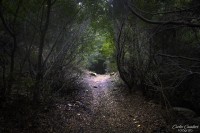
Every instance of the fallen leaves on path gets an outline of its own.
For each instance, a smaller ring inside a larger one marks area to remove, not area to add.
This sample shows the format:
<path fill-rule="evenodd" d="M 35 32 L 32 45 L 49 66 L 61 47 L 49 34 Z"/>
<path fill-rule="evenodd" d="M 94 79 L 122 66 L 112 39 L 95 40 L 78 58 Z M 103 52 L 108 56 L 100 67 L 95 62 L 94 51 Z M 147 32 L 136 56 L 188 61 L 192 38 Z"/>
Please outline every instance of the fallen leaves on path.
<path fill-rule="evenodd" d="M 95 77 L 87 73 L 83 79 L 85 86 L 85 90 L 82 90 L 78 97 L 84 106 L 79 108 L 79 112 L 73 118 L 69 119 L 69 123 L 68 128 L 70 128 L 72 132 L 76 132 L 78 128 L 79 129 L 84 132 L 89 133 L 102 133 L 106 132 L 111 133 L 109 132 L 120 133 L 150 133 L 154 130 L 159 128 L 166 124 L 160 113 L 161 109 L 159 105 L 156 105 L 145 100 L 142 96 L 138 95 L 132 95 L 127 92 L 123 93 L 125 88 L 117 88 L 113 80 L 112 75 L 98 75 L 97 73 Z M 83 109 L 86 108 L 90 113 Z M 73 116 L 74 112 L 71 112 Z"/>

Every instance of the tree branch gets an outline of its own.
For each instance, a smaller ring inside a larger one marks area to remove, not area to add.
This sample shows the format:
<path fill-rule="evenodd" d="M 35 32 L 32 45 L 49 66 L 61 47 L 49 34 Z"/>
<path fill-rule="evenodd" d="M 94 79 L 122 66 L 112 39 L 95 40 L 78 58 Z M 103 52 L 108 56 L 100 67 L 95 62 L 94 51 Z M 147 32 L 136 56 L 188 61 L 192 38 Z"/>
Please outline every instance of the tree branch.
<path fill-rule="evenodd" d="M 189 27 L 191 27 L 200 28 L 200 24 L 189 23 L 180 21 L 160 21 L 150 20 L 144 17 L 138 13 L 133 9 L 126 3 L 125 4 L 131 12 L 133 14 L 142 20 L 147 23 L 154 24 L 169 25 L 183 25 Z"/>
<path fill-rule="evenodd" d="M 188 8 L 177 10 L 170 11 L 156 12 L 151 12 L 145 11 L 139 8 L 132 4 L 130 5 L 134 7 L 134 8 L 142 13 L 147 14 L 153 15 L 168 14 L 178 13 L 185 12 L 191 12 L 195 10 L 193 9 L 198 9 L 200 6 L 200 5 L 198 5 Z"/>
<path fill-rule="evenodd" d="M 7 24 L 3 15 L 2 6 L 2 0 L 0 2 L 0 18 L 4 26 L 4 27 L 9 34 L 13 37 L 15 36 L 14 32 L 9 28 Z"/>
<path fill-rule="evenodd" d="M 164 54 L 158 54 L 156 55 L 161 56 L 171 58 L 177 58 L 185 60 L 193 61 L 198 62 L 200 62 L 200 60 L 192 58 L 180 56 L 176 56 Z"/>

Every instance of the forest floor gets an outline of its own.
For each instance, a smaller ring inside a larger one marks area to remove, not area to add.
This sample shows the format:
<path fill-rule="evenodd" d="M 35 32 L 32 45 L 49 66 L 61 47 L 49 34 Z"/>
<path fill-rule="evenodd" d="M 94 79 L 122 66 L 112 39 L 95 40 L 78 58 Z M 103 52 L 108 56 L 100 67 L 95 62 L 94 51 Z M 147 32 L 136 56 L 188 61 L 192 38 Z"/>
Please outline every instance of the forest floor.
<path fill-rule="evenodd" d="M 8 106 L 0 111 L 0 132 L 5 133 L 153 133 L 151 132 L 159 133 L 166 129 L 166 123 L 164 118 L 162 114 L 163 110 L 160 105 L 154 103 L 153 101 L 145 99 L 140 93 L 130 94 L 124 86 L 117 85 L 117 80 L 114 75 L 93 75 L 92 76 L 90 72 L 86 72 L 82 78 L 82 88 L 77 91 L 73 95 L 58 99 L 51 104 L 47 105 L 42 105 L 38 110 L 33 110 L 25 100 L 20 100 L 19 98 L 18 104 L 13 103 Z"/>
<path fill-rule="evenodd" d="M 71 117 L 68 120 L 68 124 L 66 124 L 68 132 L 75 133 L 145 133 L 160 132 L 157 130 L 161 130 L 165 127 L 166 123 L 164 119 L 161 114 L 162 110 L 160 106 L 150 101 L 145 100 L 145 98 L 141 95 L 135 94 L 129 94 L 124 87 L 116 86 L 116 82 L 114 76 L 106 75 L 90 75 L 88 71 L 83 78 L 84 88 L 79 94 L 75 101 L 70 101 L 63 109 L 60 105 L 61 110 L 68 110 L 68 115 Z"/>

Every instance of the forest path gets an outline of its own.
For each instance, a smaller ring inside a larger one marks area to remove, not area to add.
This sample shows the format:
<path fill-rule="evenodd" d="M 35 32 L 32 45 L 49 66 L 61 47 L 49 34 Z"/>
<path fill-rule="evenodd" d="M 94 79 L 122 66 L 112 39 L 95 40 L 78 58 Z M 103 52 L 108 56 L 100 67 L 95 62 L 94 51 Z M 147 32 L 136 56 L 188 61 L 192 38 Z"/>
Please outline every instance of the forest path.
<path fill-rule="evenodd" d="M 82 78 L 85 85 L 84 89 L 79 93 L 79 100 L 75 102 L 77 103 L 79 108 L 75 110 L 79 110 L 73 118 L 69 120 L 68 128 L 70 128 L 70 131 L 76 133 L 107 133 L 146 133 L 151 132 L 155 129 L 159 129 L 162 125 L 166 125 L 165 124 L 164 120 L 159 112 L 160 112 L 161 108 L 157 105 L 151 102 L 147 102 L 142 96 L 130 94 L 122 92 L 123 90 L 118 87 L 114 84 L 114 80 L 113 76 L 107 75 L 99 75 L 93 76 L 88 73 Z"/>

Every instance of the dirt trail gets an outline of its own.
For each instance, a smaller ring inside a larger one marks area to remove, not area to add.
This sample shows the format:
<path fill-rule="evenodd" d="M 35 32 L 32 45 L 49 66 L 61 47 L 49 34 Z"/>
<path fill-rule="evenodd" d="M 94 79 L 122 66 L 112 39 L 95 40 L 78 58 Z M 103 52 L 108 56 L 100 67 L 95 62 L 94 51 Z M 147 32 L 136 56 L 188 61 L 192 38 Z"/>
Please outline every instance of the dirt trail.
<path fill-rule="evenodd" d="M 114 83 L 114 78 L 109 75 L 101 75 L 91 76 L 88 72 L 83 79 L 85 85 L 84 89 L 80 92 L 78 101 L 76 101 L 74 105 L 76 105 L 76 109 L 71 105 L 71 116 L 68 122 L 67 128 L 69 128 L 71 133 L 150 133 L 154 130 L 161 128 L 165 123 L 165 122 L 160 113 L 160 107 L 154 103 L 145 101 L 142 96 L 135 95 L 131 95 L 125 92 L 124 93 L 124 88 L 117 87 Z"/>

